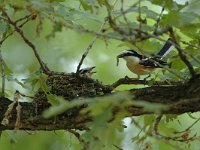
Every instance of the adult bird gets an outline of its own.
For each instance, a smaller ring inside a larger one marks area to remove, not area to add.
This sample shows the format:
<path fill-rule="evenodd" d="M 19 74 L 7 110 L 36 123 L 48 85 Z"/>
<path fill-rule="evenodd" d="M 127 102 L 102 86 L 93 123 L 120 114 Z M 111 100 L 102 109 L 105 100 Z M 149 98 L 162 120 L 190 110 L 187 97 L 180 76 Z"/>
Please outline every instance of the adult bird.
<path fill-rule="evenodd" d="M 151 57 L 147 57 L 136 52 L 137 51 L 132 50 L 128 50 L 124 51 L 117 56 L 117 64 L 118 66 L 119 58 L 123 58 L 126 62 L 126 64 L 129 70 L 138 76 L 138 80 L 140 77 L 140 75 L 150 75 L 146 78 L 150 77 L 152 71 L 156 68 L 164 68 L 162 67 L 168 65 L 164 60 L 163 62 L 163 58 L 172 50 L 172 45 L 170 37 L 166 42 L 164 46 L 161 49 L 155 56 Z"/>

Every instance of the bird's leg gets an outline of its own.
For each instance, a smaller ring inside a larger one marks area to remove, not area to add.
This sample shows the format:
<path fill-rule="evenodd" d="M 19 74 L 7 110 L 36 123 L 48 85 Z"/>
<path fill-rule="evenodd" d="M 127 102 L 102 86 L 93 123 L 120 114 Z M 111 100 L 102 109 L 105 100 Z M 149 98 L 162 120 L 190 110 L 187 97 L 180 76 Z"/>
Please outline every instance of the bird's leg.
<path fill-rule="evenodd" d="M 131 78 L 127 76 L 123 77 L 127 80 L 133 80 L 134 79 L 139 80 L 140 79 L 140 75 L 137 75 L 137 78 Z"/>
<path fill-rule="evenodd" d="M 140 79 L 140 75 L 137 75 L 137 80 L 139 80 Z"/>
<path fill-rule="evenodd" d="M 151 74 L 148 75 L 148 76 L 144 78 L 144 83 L 147 84 L 147 79 L 151 77 Z"/>

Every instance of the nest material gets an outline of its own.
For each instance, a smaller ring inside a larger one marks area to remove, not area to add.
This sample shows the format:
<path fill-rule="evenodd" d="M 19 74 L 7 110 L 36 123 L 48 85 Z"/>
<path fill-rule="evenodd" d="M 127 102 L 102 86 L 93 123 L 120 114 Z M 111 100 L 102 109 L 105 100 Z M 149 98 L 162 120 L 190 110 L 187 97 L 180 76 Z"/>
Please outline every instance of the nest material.
<path fill-rule="evenodd" d="M 75 74 L 67 74 L 61 73 L 59 74 L 53 74 L 49 75 L 46 81 L 46 84 L 51 87 L 51 89 L 50 93 L 58 96 L 62 96 L 67 100 L 72 100 L 76 98 L 94 97 L 104 95 L 109 92 L 108 88 L 100 83 L 98 80 L 95 80 L 84 75 L 80 75 L 78 76 Z M 37 101 L 46 101 L 46 94 L 42 91 L 41 90 L 37 92 L 34 99 Z"/>
<path fill-rule="evenodd" d="M 105 94 L 106 89 L 105 88 L 101 83 L 96 80 L 93 79 L 83 75 L 79 76 L 78 76 L 75 74 L 58 74 L 60 75 L 55 75 L 49 76 L 49 78 L 47 80 L 47 85 L 51 86 L 52 87 L 51 92 L 52 90 L 52 94 L 55 94 L 63 97 L 68 100 L 80 97 L 94 97 L 99 96 Z"/>

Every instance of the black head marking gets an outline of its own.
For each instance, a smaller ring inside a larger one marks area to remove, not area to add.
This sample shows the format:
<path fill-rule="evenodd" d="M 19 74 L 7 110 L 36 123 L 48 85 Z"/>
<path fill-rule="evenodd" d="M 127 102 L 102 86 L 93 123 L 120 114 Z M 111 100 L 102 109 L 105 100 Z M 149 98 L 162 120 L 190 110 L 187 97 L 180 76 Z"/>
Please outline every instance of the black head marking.
<path fill-rule="evenodd" d="M 126 51 L 122 53 L 119 55 L 118 54 L 118 58 L 122 58 L 126 56 L 133 56 L 137 57 L 141 59 L 144 57 L 136 52 L 137 51 L 131 50 L 126 50 Z"/>

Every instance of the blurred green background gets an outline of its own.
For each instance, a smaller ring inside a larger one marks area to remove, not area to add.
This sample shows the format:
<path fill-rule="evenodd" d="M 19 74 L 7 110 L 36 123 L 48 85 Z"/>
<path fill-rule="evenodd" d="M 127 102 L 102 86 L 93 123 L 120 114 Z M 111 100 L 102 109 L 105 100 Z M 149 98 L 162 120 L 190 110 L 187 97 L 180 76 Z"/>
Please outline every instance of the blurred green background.
<path fill-rule="evenodd" d="M 28 39 L 34 43 L 37 48 L 39 54 L 43 60 L 51 70 L 62 72 L 75 72 L 80 59 L 83 53 L 93 39 L 95 35 L 73 29 L 62 27 L 46 18 L 49 5 L 52 5 L 57 11 L 54 15 L 58 17 L 64 16 L 70 12 L 68 17 L 74 24 L 78 24 L 87 29 L 98 31 L 107 14 L 105 7 L 100 7 L 92 13 L 88 11 L 84 11 L 78 0 L 73 1 L 71 0 L 61 1 L 61 5 L 57 5 L 58 1 L 42 1 L 38 0 L 34 1 L 16 0 L 10 0 L 8 1 L 0 1 L 6 5 L 8 11 L 12 16 L 12 18 L 19 18 L 27 14 L 27 10 L 21 10 L 14 12 L 13 6 L 25 8 L 31 5 L 37 6 L 41 14 L 40 19 L 36 18 L 36 20 L 30 21 L 23 27 L 23 30 Z M 66 131 L 33 131 L 3 131 L 0 140 L 0 150 L 79 150 L 82 146 L 74 135 Z M 14 32 L 14 35 L 8 38 L 3 44 L 1 48 L 3 58 L 11 73 L 7 73 L 6 89 L 7 97 L 12 99 L 15 91 L 16 90 L 29 95 L 33 95 L 35 91 L 33 90 L 24 89 L 21 85 L 17 83 L 15 79 L 21 82 L 25 79 L 30 77 L 35 72 L 39 70 L 39 65 L 32 51 L 24 42 L 18 34 Z M 97 73 L 92 77 L 101 81 L 105 84 L 111 84 L 120 78 L 126 75 L 130 77 L 137 77 L 125 67 L 125 62 L 122 60 L 117 68 L 116 63 L 116 57 L 121 51 L 135 47 L 124 42 L 110 39 L 109 40 L 98 38 L 84 62 L 82 68 L 86 67 L 95 66 Z M 121 139 L 121 143 L 119 143 L 124 150 L 147 149 L 173 150 L 178 148 L 172 146 L 168 143 L 160 140 L 149 137 L 141 144 L 132 141 L 132 138 L 137 135 L 139 131 L 131 122 L 131 118 L 124 118 L 124 124 L 128 127 L 124 130 L 123 135 L 118 135 Z M 195 113 L 190 116 L 186 114 L 181 115 L 167 123 L 163 121 L 162 132 L 167 135 L 176 130 L 183 130 L 192 124 L 199 115 L 199 113 Z M 199 140 L 189 143 L 171 142 L 174 144 L 183 147 L 184 149 L 199 150 Z M 145 45 L 145 42 L 140 44 L 150 53 L 154 52 L 162 45 L 159 42 L 151 45 Z M 198 14 L 200 5 L 198 1 L 189 6 L 188 11 Z M 137 86 L 131 85 L 125 85 L 118 88 L 117 90 L 131 89 Z M 199 133 L 200 131 L 198 122 L 190 133 L 192 134 Z M 132 117 L 142 124 L 144 124 L 145 116 L 141 116 L 139 117 Z M 125 7 L 128 7 L 133 3 L 130 1 L 126 1 Z M 151 9 L 158 11 L 161 9 L 152 5 Z M 116 1 L 116 8 L 120 7 L 120 1 Z M 66 12 L 62 12 L 64 8 L 65 5 L 67 8 Z M 108 140 L 113 138 L 112 136 L 107 136 Z M 143 3 L 143 5 L 149 5 L 149 1 L 148 3 Z M 117 149 L 114 145 L 111 149 Z M 110 28 L 106 25 L 105 29 Z M 98 147 L 94 147 L 94 149 L 99 149 Z M 182 64 L 179 68 L 183 68 Z M 20 99 L 26 101 L 28 99 Z M 148 114 L 147 117 L 152 118 Z M 183 3 L 185 1 L 178 1 Z M 40 21 L 42 18 L 42 24 Z"/>

